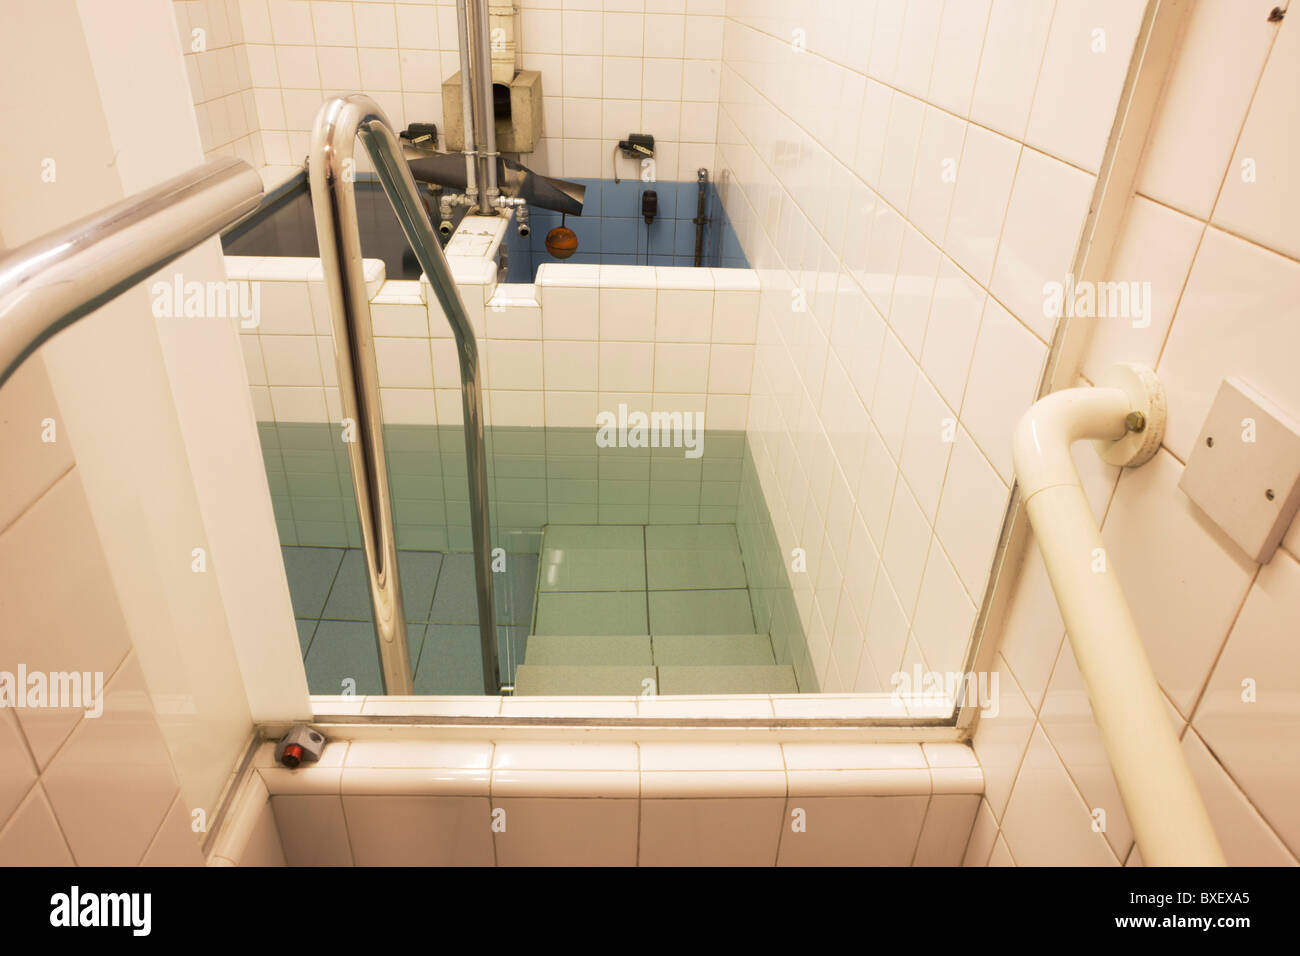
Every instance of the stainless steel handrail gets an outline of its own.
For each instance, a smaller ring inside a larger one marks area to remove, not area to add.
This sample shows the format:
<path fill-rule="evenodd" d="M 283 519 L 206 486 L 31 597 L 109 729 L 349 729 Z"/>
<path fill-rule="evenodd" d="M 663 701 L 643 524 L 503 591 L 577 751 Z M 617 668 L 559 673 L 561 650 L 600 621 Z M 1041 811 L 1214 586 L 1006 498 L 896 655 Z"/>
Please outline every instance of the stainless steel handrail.
<path fill-rule="evenodd" d="M 355 201 L 355 141 L 359 135 L 412 249 L 430 283 L 456 338 L 459 358 L 484 686 L 488 695 L 501 692 L 492 587 L 485 454 L 476 339 L 468 316 L 391 126 L 379 106 L 368 96 L 356 94 L 327 101 L 318 113 L 313 130 L 308 172 L 319 246 L 334 330 L 336 366 L 344 420 L 355 428 L 349 456 L 362 531 L 385 688 L 388 694 L 412 694 L 413 683 L 405 629 L 383 437 L 377 372 Z"/>
<path fill-rule="evenodd" d="M 6 382 L 28 356 L 53 335 L 86 316 L 228 226 L 256 210 L 264 191 L 260 176 L 246 161 L 224 158 L 204 164 L 5 253 L 0 259 L 0 387 Z"/>

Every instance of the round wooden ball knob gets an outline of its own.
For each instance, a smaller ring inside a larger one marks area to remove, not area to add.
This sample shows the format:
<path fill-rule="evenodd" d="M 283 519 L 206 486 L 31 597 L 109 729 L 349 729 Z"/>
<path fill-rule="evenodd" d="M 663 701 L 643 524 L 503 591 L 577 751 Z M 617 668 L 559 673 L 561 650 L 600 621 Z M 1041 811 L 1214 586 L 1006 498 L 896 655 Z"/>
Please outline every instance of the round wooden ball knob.
<path fill-rule="evenodd" d="M 557 259 L 566 259 L 572 256 L 578 249 L 578 240 L 576 234 L 565 226 L 560 226 L 549 230 L 545 240 L 545 245 L 548 252 Z"/>

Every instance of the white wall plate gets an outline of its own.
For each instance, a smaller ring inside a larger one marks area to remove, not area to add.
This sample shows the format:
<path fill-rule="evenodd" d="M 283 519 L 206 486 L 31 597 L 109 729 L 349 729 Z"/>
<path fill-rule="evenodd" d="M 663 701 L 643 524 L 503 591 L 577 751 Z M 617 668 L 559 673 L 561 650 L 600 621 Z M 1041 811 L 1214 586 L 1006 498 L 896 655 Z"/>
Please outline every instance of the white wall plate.
<path fill-rule="evenodd" d="M 1223 381 L 1178 485 L 1218 526 L 1258 563 L 1267 563 L 1288 529 L 1300 503 L 1300 424 L 1238 378 Z"/>

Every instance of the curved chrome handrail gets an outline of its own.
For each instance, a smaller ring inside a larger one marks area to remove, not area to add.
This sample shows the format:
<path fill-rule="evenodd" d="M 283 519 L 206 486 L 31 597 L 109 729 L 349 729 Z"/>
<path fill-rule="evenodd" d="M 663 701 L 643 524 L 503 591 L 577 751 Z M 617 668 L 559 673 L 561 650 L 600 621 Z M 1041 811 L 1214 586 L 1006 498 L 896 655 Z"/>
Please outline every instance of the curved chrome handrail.
<path fill-rule="evenodd" d="M 55 334 L 86 316 L 207 239 L 257 209 L 264 189 L 260 175 L 244 160 L 222 158 L 204 164 L 5 253 L 0 259 L 0 387 L 7 381 L 28 356 Z"/>
<path fill-rule="evenodd" d="M 413 694 L 413 679 L 406 637 L 382 430 L 377 371 L 355 200 L 355 141 L 359 135 L 410 245 L 452 327 L 459 357 L 484 685 L 486 694 L 501 692 L 490 562 L 490 530 L 487 506 L 486 466 L 476 339 L 473 328 L 391 126 L 379 106 L 370 97 L 356 94 L 327 101 L 316 116 L 307 173 L 334 333 L 335 353 L 344 421 L 355 423 L 355 440 L 349 442 L 349 456 L 366 558 L 385 688 L 388 694 Z"/>

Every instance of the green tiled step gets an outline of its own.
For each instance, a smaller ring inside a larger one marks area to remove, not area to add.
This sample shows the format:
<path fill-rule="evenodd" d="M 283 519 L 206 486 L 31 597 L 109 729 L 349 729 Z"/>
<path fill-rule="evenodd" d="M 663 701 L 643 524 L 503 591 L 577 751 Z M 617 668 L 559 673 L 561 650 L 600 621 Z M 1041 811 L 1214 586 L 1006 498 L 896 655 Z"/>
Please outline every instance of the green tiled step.
<path fill-rule="evenodd" d="M 762 694 L 797 693 L 798 689 L 791 665 L 654 666 L 650 665 L 549 665 L 525 664 L 516 669 L 515 696 L 584 696 L 641 695 L 648 689 L 647 680 L 655 681 L 654 687 L 660 695 Z"/>
<path fill-rule="evenodd" d="M 646 680 L 657 682 L 657 669 L 652 665 L 591 665 L 583 666 L 522 664 L 516 669 L 514 696 L 626 696 L 643 694 L 648 686 Z"/>
<path fill-rule="evenodd" d="M 775 665 L 770 638 L 765 634 L 694 634 L 690 635 L 656 635 L 651 638 L 654 664 L 677 669 L 686 666 L 747 665 Z"/>
<path fill-rule="evenodd" d="M 792 665 L 765 665 L 673 666 L 659 666 L 659 693 L 663 695 L 762 694 L 799 693 Z"/>
<path fill-rule="evenodd" d="M 682 666 L 715 665 L 770 665 L 775 663 L 770 640 L 766 634 L 704 635 L 606 635 L 596 636 L 574 635 L 531 635 L 527 641 L 525 663 L 539 665 L 659 665 Z"/>
<path fill-rule="evenodd" d="M 654 663 L 650 637 L 642 635 L 530 635 L 525 648 L 524 665 L 541 665 L 648 666 Z"/>

